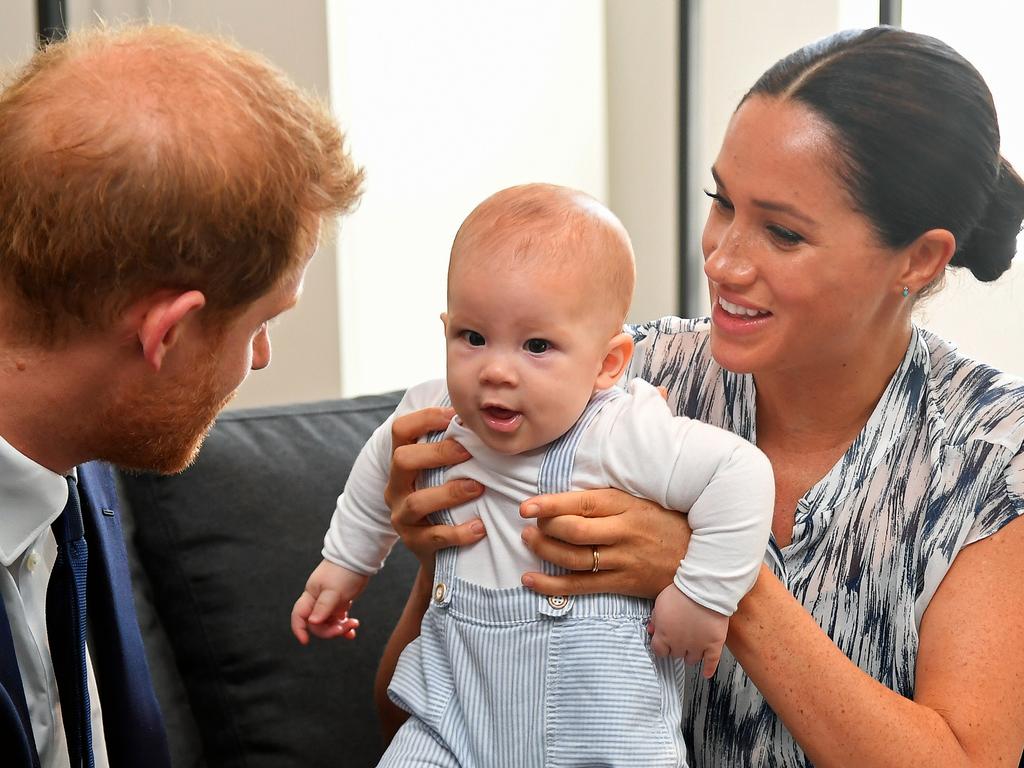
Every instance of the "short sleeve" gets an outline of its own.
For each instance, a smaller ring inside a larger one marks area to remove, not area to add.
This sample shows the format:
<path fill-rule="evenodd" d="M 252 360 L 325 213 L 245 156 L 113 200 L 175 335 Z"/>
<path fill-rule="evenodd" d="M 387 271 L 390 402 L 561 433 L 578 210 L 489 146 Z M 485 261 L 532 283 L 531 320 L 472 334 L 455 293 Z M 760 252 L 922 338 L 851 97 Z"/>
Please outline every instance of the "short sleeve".
<path fill-rule="evenodd" d="M 708 321 L 704 319 L 693 320 L 675 317 L 665 317 L 658 320 L 638 325 L 627 325 L 624 330 L 633 336 L 635 348 L 625 379 L 640 378 L 656 386 L 665 385 L 678 378 L 679 374 L 692 368 L 695 361 L 703 352 L 707 339 L 707 333 Z"/>
<path fill-rule="evenodd" d="M 988 494 L 978 514 L 965 542 L 965 546 L 986 538 L 996 533 L 1009 523 L 1024 514 L 1024 451 L 1020 451 L 1011 459 L 1001 477 L 996 477 Z"/>

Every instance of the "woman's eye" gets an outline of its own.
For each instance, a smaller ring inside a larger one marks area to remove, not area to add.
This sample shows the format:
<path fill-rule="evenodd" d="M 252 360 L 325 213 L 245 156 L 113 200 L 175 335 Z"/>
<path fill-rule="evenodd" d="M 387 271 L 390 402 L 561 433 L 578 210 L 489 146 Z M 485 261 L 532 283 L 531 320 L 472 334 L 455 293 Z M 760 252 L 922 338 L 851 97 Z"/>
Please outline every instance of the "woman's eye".
<path fill-rule="evenodd" d="M 777 225 L 769 225 L 768 230 L 776 240 L 785 245 L 792 246 L 804 242 L 804 238 L 799 234 L 788 229 Z"/>
<path fill-rule="evenodd" d="M 527 341 L 524 346 L 526 350 L 532 354 L 542 354 L 550 349 L 551 345 L 547 340 L 534 338 Z"/>
<path fill-rule="evenodd" d="M 472 346 L 483 346 L 485 343 L 485 339 L 479 332 L 468 330 L 461 333 L 461 334 L 468 344 Z"/>
<path fill-rule="evenodd" d="M 733 205 L 724 196 L 717 192 L 712 192 L 705 189 L 703 193 L 713 200 L 715 205 L 729 211 L 733 210 Z"/>

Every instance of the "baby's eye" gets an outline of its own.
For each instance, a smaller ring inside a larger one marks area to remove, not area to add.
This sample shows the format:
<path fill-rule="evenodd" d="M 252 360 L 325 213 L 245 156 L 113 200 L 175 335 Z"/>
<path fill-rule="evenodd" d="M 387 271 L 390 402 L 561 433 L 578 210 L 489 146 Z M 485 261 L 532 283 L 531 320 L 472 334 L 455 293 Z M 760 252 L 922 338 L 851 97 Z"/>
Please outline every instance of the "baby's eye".
<path fill-rule="evenodd" d="M 472 346 L 482 346 L 486 343 L 484 337 L 478 332 L 471 330 L 465 330 L 467 331 L 462 331 L 460 335 Z"/>
<path fill-rule="evenodd" d="M 550 349 L 551 345 L 548 340 L 534 338 L 527 341 L 524 346 L 525 349 L 532 354 L 542 354 Z"/>

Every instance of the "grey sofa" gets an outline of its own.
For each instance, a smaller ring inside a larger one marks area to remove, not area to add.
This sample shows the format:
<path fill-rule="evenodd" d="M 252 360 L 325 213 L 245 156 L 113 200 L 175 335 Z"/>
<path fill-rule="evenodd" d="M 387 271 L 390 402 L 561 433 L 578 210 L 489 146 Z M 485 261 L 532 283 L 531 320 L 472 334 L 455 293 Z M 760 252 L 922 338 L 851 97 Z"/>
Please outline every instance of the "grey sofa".
<path fill-rule="evenodd" d="M 221 415 L 194 465 L 179 476 L 125 475 L 120 478 L 127 537 L 135 575 L 136 601 L 157 690 L 168 726 L 175 767 L 373 766 L 382 749 L 372 701 L 373 676 L 386 639 L 397 618 L 415 573 L 415 558 L 399 547 L 352 611 L 363 623 L 357 639 L 298 645 L 289 631 L 289 612 L 319 554 L 323 534 L 356 455 L 372 431 L 397 405 L 399 394 L 231 412 Z"/>

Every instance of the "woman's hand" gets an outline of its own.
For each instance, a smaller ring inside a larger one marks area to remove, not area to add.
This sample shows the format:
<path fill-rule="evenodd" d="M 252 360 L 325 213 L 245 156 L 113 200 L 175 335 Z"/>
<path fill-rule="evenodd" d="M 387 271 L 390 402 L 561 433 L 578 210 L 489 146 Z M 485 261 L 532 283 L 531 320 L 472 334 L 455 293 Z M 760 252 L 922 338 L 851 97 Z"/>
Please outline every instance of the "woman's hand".
<path fill-rule="evenodd" d="M 465 503 L 481 495 L 484 489 L 479 483 L 466 479 L 450 481 L 441 486 L 416 490 L 416 479 L 421 470 L 457 464 L 469 459 L 470 455 L 461 445 L 452 439 L 426 444 L 417 443 L 418 439 L 429 433 L 446 429 L 455 412 L 452 408 L 433 407 L 409 413 L 395 419 L 392 425 L 392 459 L 389 481 L 385 491 L 385 500 L 391 510 L 391 523 L 406 547 L 416 555 L 424 569 L 433 573 L 433 555 L 440 549 L 472 543 L 481 539 L 485 534 L 482 521 L 475 519 L 456 526 L 432 524 L 427 518 L 431 513 Z"/>
<path fill-rule="evenodd" d="M 542 559 L 573 571 L 567 575 L 553 576 L 538 573 L 526 573 L 523 578 L 523 585 L 545 595 L 598 593 L 605 592 L 637 596 L 653 599 L 670 583 L 686 550 L 691 532 L 685 515 L 615 489 L 601 489 L 535 497 L 524 501 L 519 510 L 525 518 L 537 518 L 538 526 L 525 528 L 523 537 L 529 549 Z"/>

